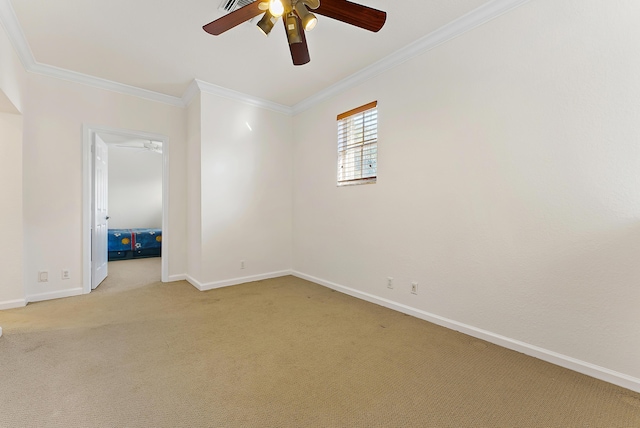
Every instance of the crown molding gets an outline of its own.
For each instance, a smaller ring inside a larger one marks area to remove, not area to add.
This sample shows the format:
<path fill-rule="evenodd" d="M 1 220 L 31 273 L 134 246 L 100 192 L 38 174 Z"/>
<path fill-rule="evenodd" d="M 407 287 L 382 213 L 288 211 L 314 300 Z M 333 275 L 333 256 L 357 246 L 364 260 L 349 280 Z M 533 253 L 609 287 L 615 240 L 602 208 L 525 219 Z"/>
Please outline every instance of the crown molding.
<path fill-rule="evenodd" d="M 78 83 L 132 96 L 181 107 L 185 107 L 181 98 L 120 83 L 40 63 L 36 61 L 9 0 L 0 0 L 0 23 L 4 28 L 7 35 L 26 71 L 72 82 Z"/>
<path fill-rule="evenodd" d="M 33 55 L 25 37 L 14 10 L 8 0 L 0 0 L 0 25 L 4 28 L 7 35 L 17 54 L 25 69 L 29 70 L 35 63 Z"/>
<path fill-rule="evenodd" d="M 120 83 L 89 75 L 36 62 L 28 71 L 33 73 L 90 86 L 140 98 L 180 107 L 185 106 L 181 98 L 149 90 Z"/>
<path fill-rule="evenodd" d="M 361 84 L 370 79 L 413 58 L 433 49 L 440 45 L 496 18 L 528 2 L 530 0 L 494 0 L 481 6 L 393 53 L 371 65 L 359 71 L 331 86 L 292 106 L 294 116 L 322 102 L 347 90 Z"/>
<path fill-rule="evenodd" d="M 196 79 L 194 81 L 201 92 L 218 96 L 235 100 L 258 107 L 270 110 L 287 115 L 293 115 L 293 108 L 267 100 L 255 97 L 236 91 L 232 90 Z M 192 94 L 190 93 L 191 86 L 187 91 L 187 93 Z M 194 93 L 190 96 L 193 97 Z"/>
<path fill-rule="evenodd" d="M 493 0 L 449 23 L 388 56 L 292 106 L 283 105 L 196 79 L 194 79 L 182 97 L 177 97 L 132 86 L 52 66 L 36 62 L 9 0 L 0 0 L 0 21 L 26 70 L 35 73 L 146 99 L 180 107 L 187 107 L 198 91 L 242 102 L 288 115 L 296 115 L 326 100 L 360 84 L 378 75 L 496 18 L 528 2 L 530 0 Z"/>
<path fill-rule="evenodd" d="M 197 94 L 200 93 L 200 89 L 198 83 L 198 82 L 195 78 L 190 84 L 185 92 L 182 97 L 182 102 L 185 107 L 188 107 Z"/>

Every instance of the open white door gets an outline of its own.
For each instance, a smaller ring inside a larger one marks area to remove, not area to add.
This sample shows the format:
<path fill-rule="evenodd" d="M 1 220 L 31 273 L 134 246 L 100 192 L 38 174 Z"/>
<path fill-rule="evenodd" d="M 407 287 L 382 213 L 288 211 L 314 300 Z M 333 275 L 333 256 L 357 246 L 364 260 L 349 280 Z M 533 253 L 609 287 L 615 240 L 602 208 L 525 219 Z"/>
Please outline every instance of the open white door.
<path fill-rule="evenodd" d="M 166 136 L 158 134 L 99 126 L 85 125 L 83 127 L 83 205 L 82 230 L 83 292 L 87 294 L 97 287 L 107 276 L 108 251 L 108 154 L 106 141 L 100 138 L 101 133 L 135 139 L 161 142 L 163 146 L 162 195 L 162 282 L 169 282 L 173 280 L 169 274 L 169 262 L 167 254 L 170 246 L 169 209 L 169 142 Z"/>
<path fill-rule="evenodd" d="M 92 275 L 91 288 L 94 289 L 107 277 L 108 271 L 108 162 L 108 146 L 98 135 L 94 134 L 93 149 L 93 178 L 92 201 Z"/>

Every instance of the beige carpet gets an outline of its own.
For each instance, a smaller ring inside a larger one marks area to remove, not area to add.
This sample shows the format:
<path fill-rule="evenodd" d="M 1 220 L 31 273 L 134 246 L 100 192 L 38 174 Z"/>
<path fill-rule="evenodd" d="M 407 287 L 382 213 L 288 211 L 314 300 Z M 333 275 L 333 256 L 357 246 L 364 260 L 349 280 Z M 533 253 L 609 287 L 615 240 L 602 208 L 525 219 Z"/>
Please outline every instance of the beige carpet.
<path fill-rule="evenodd" d="M 111 262 L 109 279 L 90 295 L 39 303 L 0 313 L 4 335 L 0 340 L 0 427 L 640 427 L 640 395 L 546 363 L 292 277 L 269 280 L 201 293 L 185 282 L 161 284 L 159 259 Z"/>

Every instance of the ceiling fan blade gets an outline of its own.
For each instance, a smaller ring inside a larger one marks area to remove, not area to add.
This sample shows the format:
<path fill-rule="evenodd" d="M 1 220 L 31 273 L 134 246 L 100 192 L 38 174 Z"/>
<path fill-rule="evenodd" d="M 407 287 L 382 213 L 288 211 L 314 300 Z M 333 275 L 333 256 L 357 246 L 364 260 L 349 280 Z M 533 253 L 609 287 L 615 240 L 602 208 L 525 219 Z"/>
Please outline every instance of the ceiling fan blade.
<path fill-rule="evenodd" d="M 308 47 L 304 30 L 302 27 L 301 19 L 296 16 L 297 21 L 298 20 L 302 41 L 301 43 L 289 44 L 292 59 L 294 65 L 298 66 L 306 64 L 310 62 L 310 57 Z M 282 20 L 285 26 L 285 33 L 287 29 L 286 24 L 286 20 Z"/>
<path fill-rule="evenodd" d="M 203 26 L 204 31 L 213 35 L 219 35 L 236 26 L 265 12 L 259 8 L 260 2 L 257 1 L 246 5 L 226 15 Z"/>
<path fill-rule="evenodd" d="M 134 152 L 145 152 L 149 150 L 144 147 L 138 146 L 137 146 L 117 145 L 115 146 L 117 147 L 127 149 L 132 149 L 136 151 Z"/>
<path fill-rule="evenodd" d="M 320 0 L 320 6 L 312 12 L 319 14 L 353 25 L 373 32 L 377 32 L 384 26 L 386 19 L 386 12 L 375 9 L 345 0 Z"/>
<path fill-rule="evenodd" d="M 116 144 L 115 146 L 120 148 L 131 149 L 135 149 L 136 152 L 150 152 L 155 153 L 162 154 L 162 148 L 161 146 L 151 145 L 147 145 L 148 143 L 143 144 L 145 145 L 140 146 Z"/>

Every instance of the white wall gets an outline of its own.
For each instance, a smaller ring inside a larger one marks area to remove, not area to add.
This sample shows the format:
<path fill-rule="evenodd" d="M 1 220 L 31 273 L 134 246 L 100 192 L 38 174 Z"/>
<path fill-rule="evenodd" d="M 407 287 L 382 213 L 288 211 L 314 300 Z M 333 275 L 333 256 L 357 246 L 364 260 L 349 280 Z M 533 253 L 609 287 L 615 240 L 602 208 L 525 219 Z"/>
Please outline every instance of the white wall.
<path fill-rule="evenodd" d="M 289 272 L 291 267 L 292 225 L 292 117 L 283 114 L 249 105 L 241 102 L 203 93 L 201 97 L 201 179 L 202 269 L 199 281 L 211 287 L 221 282 L 260 275 Z M 240 268 L 240 260 L 245 260 L 245 269 Z"/>
<path fill-rule="evenodd" d="M 22 112 L 23 108 L 23 98 L 25 93 L 26 83 L 26 73 L 4 29 L 0 22 L 0 92 L 4 93 L 3 98 L 5 98 L 14 106 L 9 108 L 13 111 L 14 107 L 18 112 Z"/>
<path fill-rule="evenodd" d="M 509 338 L 640 379 L 640 342 L 638 338 L 640 290 L 640 59 L 638 53 L 640 2 L 564 1 L 536 0 L 295 117 L 294 192 L 294 267 L 295 271 Z M 374 100 L 379 100 L 379 177 L 376 185 L 336 188 L 336 114 Z M 419 281 L 419 296 L 409 294 L 410 281 Z M 386 289 L 388 275 L 395 278 L 395 290 Z"/>
<path fill-rule="evenodd" d="M 0 229 L 3 241 L 8 247 L 0 261 L 0 310 L 25 305 L 25 291 L 23 277 L 24 256 L 23 233 L 23 212 L 22 177 L 23 173 L 22 136 L 23 119 L 20 115 L 25 88 L 26 74 L 3 29 L 0 25 L 0 217 Z"/>
<path fill-rule="evenodd" d="M 0 90 L 0 113 L 19 114 L 19 112 L 12 102 L 11 101 L 1 89 Z"/>
<path fill-rule="evenodd" d="M 188 137 L 187 158 L 188 162 L 187 179 L 187 203 L 188 207 L 187 218 L 187 236 L 188 240 L 187 251 L 187 272 L 193 282 L 200 282 L 201 274 L 202 252 L 202 241 L 201 208 L 202 201 L 201 186 L 201 125 L 202 121 L 201 106 L 201 97 L 199 92 L 190 103 L 187 110 L 187 133 Z"/>
<path fill-rule="evenodd" d="M 146 228 L 162 228 L 162 154 L 149 151 L 119 147 L 115 144 L 108 144 L 109 154 L 108 180 L 109 190 L 109 228 L 113 229 Z"/>
<path fill-rule="evenodd" d="M 22 170 L 22 117 L 17 114 L 0 113 L 0 207 L 0 234 L 4 248 L 2 259 L 0 263 L 0 309 L 6 309 L 25 305 L 25 296 L 23 280 L 23 265 L 24 249 L 23 245 Z"/>
<path fill-rule="evenodd" d="M 82 290 L 82 158 L 83 124 L 87 124 L 163 135 L 167 136 L 170 161 L 169 181 L 169 220 L 172 237 L 168 255 L 170 276 L 183 274 L 186 270 L 186 114 L 185 109 L 35 74 L 28 74 L 29 95 L 25 104 L 24 126 L 24 201 L 26 261 L 26 285 L 29 298 L 42 299 L 64 295 Z M 49 270 L 49 283 L 36 282 L 38 270 Z M 72 279 L 63 281 L 60 274 L 62 269 L 70 269 Z"/>

